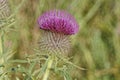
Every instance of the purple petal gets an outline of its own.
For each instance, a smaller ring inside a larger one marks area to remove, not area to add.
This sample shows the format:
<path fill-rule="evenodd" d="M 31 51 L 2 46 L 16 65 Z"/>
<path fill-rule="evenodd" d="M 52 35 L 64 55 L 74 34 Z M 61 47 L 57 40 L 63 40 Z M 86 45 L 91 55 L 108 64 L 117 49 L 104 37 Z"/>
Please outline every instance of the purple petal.
<path fill-rule="evenodd" d="M 38 22 L 40 29 L 49 30 L 53 32 L 62 33 L 67 35 L 71 35 L 77 33 L 79 29 L 79 26 L 74 18 L 68 13 L 64 11 L 52 10 L 54 11 L 50 11 L 45 13 L 41 16 L 38 18 Z"/>

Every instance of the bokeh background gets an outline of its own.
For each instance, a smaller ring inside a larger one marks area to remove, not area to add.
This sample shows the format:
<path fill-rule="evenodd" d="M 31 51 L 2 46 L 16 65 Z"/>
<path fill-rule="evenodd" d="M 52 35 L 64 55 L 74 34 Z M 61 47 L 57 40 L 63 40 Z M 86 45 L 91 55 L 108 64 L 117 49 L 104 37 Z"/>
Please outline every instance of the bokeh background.
<path fill-rule="evenodd" d="M 71 62 L 72 62 L 77 65 L 86 69 L 88 70 L 80 70 L 75 68 L 75 69 L 70 72 L 71 77 L 72 75 L 72 80 L 120 80 L 120 0 L 8 0 L 8 1 L 10 8 L 10 14 L 15 14 L 15 18 L 14 31 L 11 31 L 6 34 L 6 39 L 9 42 L 5 44 L 7 45 L 9 44 L 11 49 L 15 51 L 15 53 L 13 59 L 17 59 L 18 58 L 22 59 L 25 55 L 26 53 L 29 54 L 34 54 L 33 47 L 34 49 L 37 44 L 37 43 L 40 33 L 40 31 L 37 24 L 37 18 L 43 13 L 49 10 L 57 9 L 60 10 L 65 10 L 72 14 L 76 19 L 78 23 L 80 28 L 79 32 L 75 35 L 71 36 L 72 48 L 71 52 L 69 54 L 70 57 L 72 57 Z M 58 79 L 53 77 L 51 80 L 60 80 Z"/>

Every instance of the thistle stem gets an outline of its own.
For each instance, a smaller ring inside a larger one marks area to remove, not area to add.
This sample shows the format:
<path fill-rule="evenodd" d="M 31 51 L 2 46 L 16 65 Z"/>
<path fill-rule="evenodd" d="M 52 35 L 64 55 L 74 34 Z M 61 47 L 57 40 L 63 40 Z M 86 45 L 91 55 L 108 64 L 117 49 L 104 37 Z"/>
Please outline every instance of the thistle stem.
<path fill-rule="evenodd" d="M 45 73 L 43 77 L 43 80 L 48 80 L 49 74 L 50 74 L 50 70 L 52 66 L 54 58 L 53 60 L 53 56 L 50 56 L 49 60 L 48 61 L 48 62 Z"/>
<path fill-rule="evenodd" d="M 4 41 L 4 38 L 3 40 L 4 34 L 4 32 L 2 30 L 0 37 L 0 55 L 1 57 L 4 52 L 4 43 L 3 45 Z M 4 57 L 0 58 L 0 64 L 2 65 L 4 62 L 4 58 L 2 58 Z M 1 73 L 2 71 L 3 73 L 3 68 L 0 68 L 0 75 Z"/>
<path fill-rule="evenodd" d="M 3 39 L 4 35 L 4 31 L 1 31 L 0 40 L 0 52 L 2 55 L 3 51 L 3 44 L 4 40 Z"/>

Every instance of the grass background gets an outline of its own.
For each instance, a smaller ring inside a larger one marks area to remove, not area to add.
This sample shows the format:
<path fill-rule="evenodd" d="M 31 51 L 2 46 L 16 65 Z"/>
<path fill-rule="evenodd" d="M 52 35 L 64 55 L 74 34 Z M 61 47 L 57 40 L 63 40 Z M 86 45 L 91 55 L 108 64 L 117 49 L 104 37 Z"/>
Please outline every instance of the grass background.
<path fill-rule="evenodd" d="M 15 14 L 15 21 L 14 28 L 15 26 L 15 31 L 10 31 L 5 34 L 6 39 L 5 43 L 8 47 L 8 43 L 10 45 L 10 49 L 16 52 L 15 53 L 13 57 L 13 59 L 21 58 L 20 59 L 24 58 L 25 54 L 34 54 L 33 48 L 38 44 L 35 43 L 37 43 L 40 33 L 39 34 L 40 30 L 38 28 L 37 22 L 37 18 L 43 13 L 49 10 L 57 9 L 60 10 L 65 10 L 72 14 L 76 19 L 79 24 L 80 30 L 78 31 L 80 32 L 75 35 L 71 36 L 72 47 L 72 51 L 71 51 L 69 56 L 73 56 L 71 61 L 75 64 L 81 67 L 83 67 L 87 69 L 86 71 L 75 69 L 70 72 L 71 77 L 72 75 L 72 80 L 120 80 L 120 28 L 120 0 L 8 0 L 11 12 L 11 14 Z M 63 79 L 58 79 L 57 76 L 53 76 L 51 80 L 61 80 Z"/>

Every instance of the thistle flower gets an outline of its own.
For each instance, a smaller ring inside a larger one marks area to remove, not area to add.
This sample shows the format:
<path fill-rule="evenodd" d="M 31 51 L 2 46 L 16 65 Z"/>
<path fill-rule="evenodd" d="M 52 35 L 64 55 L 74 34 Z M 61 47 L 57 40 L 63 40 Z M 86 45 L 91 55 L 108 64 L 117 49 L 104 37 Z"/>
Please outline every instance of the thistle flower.
<path fill-rule="evenodd" d="M 3 19 L 7 18 L 10 14 L 10 10 L 8 5 L 7 0 L 0 0 L 0 20 Z"/>
<path fill-rule="evenodd" d="M 45 13 L 41 16 L 38 18 L 38 22 L 40 29 L 44 30 L 43 31 L 41 39 L 39 43 L 40 49 L 46 51 L 46 50 L 50 53 L 68 53 L 68 52 L 70 48 L 70 43 L 69 36 L 78 32 L 78 25 L 75 19 L 68 13 L 64 11 L 54 10 L 52 11 L 50 11 Z"/>
<path fill-rule="evenodd" d="M 69 35 L 74 34 L 78 32 L 78 25 L 73 17 L 68 13 L 67 12 L 54 10 L 54 11 L 47 12 L 40 17 L 39 16 L 38 23 L 40 26 L 40 28 L 45 30 L 49 30 L 53 32 L 62 33 L 66 35 Z"/>

